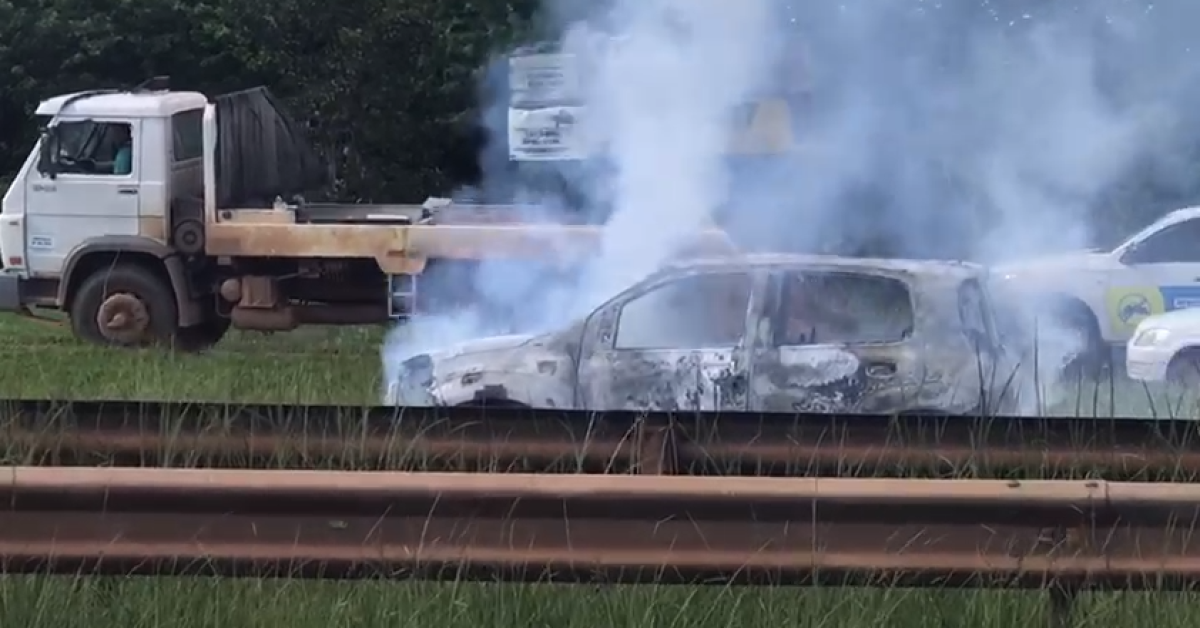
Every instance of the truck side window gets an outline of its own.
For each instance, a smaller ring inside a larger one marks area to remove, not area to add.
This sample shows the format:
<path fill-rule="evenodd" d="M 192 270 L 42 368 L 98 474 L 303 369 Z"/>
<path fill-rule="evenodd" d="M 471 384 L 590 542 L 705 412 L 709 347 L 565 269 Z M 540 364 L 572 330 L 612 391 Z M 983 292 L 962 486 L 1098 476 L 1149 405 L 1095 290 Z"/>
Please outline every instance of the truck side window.
<path fill-rule="evenodd" d="M 56 126 L 58 141 L 55 154 L 60 173 L 121 176 L 131 174 L 133 161 L 132 129 L 130 124 L 122 123 L 98 122 L 87 120 L 78 122 L 63 122 Z"/>
<path fill-rule="evenodd" d="M 784 277 L 781 311 L 775 329 L 775 345 L 788 346 L 815 344 L 876 344 L 900 342 L 912 335 L 914 323 L 912 298 L 907 284 L 895 278 L 846 272 L 789 272 Z"/>
<path fill-rule="evenodd" d="M 202 156 L 202 129 L 203 111 L 198 109 L 178 113 L 172 116 L 171 122 L 173 133 L 173 153 L 175 162 L 181 162 L 196 159 Z"/>
<path fill-rule="evenodd" d="M 1200 248 L 1196 245 L 1200 240 L 1200 220 L 1188 220 L 1168 227 L 1148 237 L 1123 256 L 1122 263 L 1129 264 L 1184 263 L 1200 263 Z"/>
<path fill-rule="evenodd" d="M 707 274 L 688 276 L 658 287 L 631 300 L 623 306 L 617 323 L 615 350 L 656 350 L 714 348 L 734 346 L 741 342 L 744 335 L 752 281 L 750 274 L 740 273 Z"/>

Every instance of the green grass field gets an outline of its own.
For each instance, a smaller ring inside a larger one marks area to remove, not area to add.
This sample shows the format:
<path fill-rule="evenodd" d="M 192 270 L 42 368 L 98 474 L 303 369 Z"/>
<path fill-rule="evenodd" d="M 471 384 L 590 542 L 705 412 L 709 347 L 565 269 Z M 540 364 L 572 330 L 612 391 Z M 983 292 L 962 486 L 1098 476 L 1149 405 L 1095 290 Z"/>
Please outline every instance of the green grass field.
<path fill-rule="evenodd" d="M 140 579 L 112 580 L 33 577 L 9 577 L 0 587 L 0 622 L 24 628 L 224 628 L 256 626 L 298 628 L 598 628 L 743 628 L 774 627 L 817 628 L 1004 628 L 1046 625 L 1047 595 L 1040 592 L 894 589 L 671 587 L 605 587 L 460 583 L 239 581 L 211 579 Z M 1082 594 L 1074 607 L 1073 626 L 1104 628 L 1192 628 L 1200 618 L 1200 596 L 1193 594 L 1141 593 Z"/>
<path fill-rule="evenodd" d="M 1047 611 L 1046 595 L 1040 592 L 821 588 L 817 589 L 692 587 L 609 587 L 393 582 L 349 583 L 166 578 L 120 579 L 0 576 L 0 626 L 83 628 L 274 626 L 296 628 L 428 626 L 473 628 L 744 627 L 758 626 L 849 627 L 1002 627 L 1044 624 Z M 234 332 L 213 351 L 202 355 L 174 355 L 159 351 L 115 351 L 80 345 L 64 329 L 13 317 L 0 318 L 0 397 L 143 399 L 245 402 L 375 404 L 380 390 L 380 330 L 318 328 L 271 336 Z M 1163 593 L 1097 594 L 1083 595 L 1075 607 L 1073 626 L 1161 627 L 1200 625 L 1200 595 Z M 1150 392 L 1125 380 L 1058 392 L 1050 410 L 1062 415 L 1196 416 L 1194 405 L 1161 391 Z"/>
<path fill-rule="evenodd" d="M 72 399 L 136 399 L 286 403 L 377 404 L 380 398 L 380 347 L 383 330 L 356 328 L 308 328 L 289 333 L 272 335 L 234 331 L 212 351 L 201 355 L 175 354 L 159 350 L 113 351 L 76 342 L 67 328 L 11 316 L 0 317 L 0 396 Z"/>

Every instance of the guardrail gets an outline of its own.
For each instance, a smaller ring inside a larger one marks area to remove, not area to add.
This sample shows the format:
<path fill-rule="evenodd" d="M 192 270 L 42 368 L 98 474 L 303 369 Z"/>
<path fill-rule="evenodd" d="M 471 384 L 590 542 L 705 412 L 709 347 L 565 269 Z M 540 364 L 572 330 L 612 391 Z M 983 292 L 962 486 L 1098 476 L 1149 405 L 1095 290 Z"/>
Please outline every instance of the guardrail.
<path fill-rule="evenodd" d="M 0 486 L 0 564 L 4 572 L 117 575 L 220 575 L 240 577 L 477 579 L 543 582 L 1009 587 L 1051 589 L 1057 615 L 1065 612 L 1074 593 L 1084 589 L 1179 589 L 1200 582 L 1200 543 L 1191 540 L 1200 510 L 1200 485 L 1058 481 L 741 478 L 494 474 L 8 467 Z"/>
<path fill-rule="evenodd" d="M 19 464 L 321 468 L 634 473 L 710 475 L 942 476 L 995 477 L 1097 477 L 1144 480 L 1190 479 L 1200 476 L 1200 422 L 1173 420 L 931 416 L 615 413 L 514 409 L 287 406 L 155 402 L 19 400 L 0 402 L 0 454 Z"/>

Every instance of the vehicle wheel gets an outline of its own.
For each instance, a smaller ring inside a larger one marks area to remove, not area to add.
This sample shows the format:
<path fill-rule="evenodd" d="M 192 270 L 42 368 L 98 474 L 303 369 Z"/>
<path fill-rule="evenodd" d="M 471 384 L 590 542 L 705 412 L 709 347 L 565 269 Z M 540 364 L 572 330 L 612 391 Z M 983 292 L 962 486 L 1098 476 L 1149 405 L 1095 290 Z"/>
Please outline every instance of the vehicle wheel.
<path fill-rule="evenodd" d="M 1089 380 L 1094 381 L 1102 377 L 1106 368 L 1110 366 L 1111 359 L 1109 347 L 1102 338 L 1097 321 L 1085 305 L 1069 304 L 1055 312 L 1059 319 L 1069 328 L 1083 334 L 1085 348 L 1064 366 L 1063 373 L 1071 381 Z"/>
<path fill-rule="evenodd" d="M 175 348 L 180 351 L 187 352 L 202 352 L 211 348 L 221 340 L 230 328 L 231 322 L 229 318 L 215 316 L 198 325 L 179 330 L 175 340 Z"/>
<path fill-rule="evenodd" d="M 146 267 L 129 264 L 122 264 L 102 269 L 85 278 L 73 300 L 70 310 L 72 329 L 76 336 L 94 344 L 128 347 L 139 347 L 154 344 L 170 344 L 176 335 L 178 320 L 177 308 L 172 287 Z"/>
<path fill-rule="evenodd" d="M 1168 383 L 1191 390 L 1200 389 L 1200 351 L 1193 349 L 1187 349 L 1175 355 L 1167 366 L 1166 377 Z"/>

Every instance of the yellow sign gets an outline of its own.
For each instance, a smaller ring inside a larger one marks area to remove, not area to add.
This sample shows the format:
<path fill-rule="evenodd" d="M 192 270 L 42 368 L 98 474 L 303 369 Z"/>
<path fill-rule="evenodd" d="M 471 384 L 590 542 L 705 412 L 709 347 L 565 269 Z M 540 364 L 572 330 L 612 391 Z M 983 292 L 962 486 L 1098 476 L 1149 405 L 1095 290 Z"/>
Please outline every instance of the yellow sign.
<path fill-rule="evenodd" d="M 1162 292 L 1155 286 L 1134 286 L 1130 287 L 1110 289 L 1106 295 L 1106 309 L 1108 313 L 1110 327 L 1117 333 L 1131 334 L 1139 323 L 1148 316 L 1165 312 L 1165 305 Z"/>

